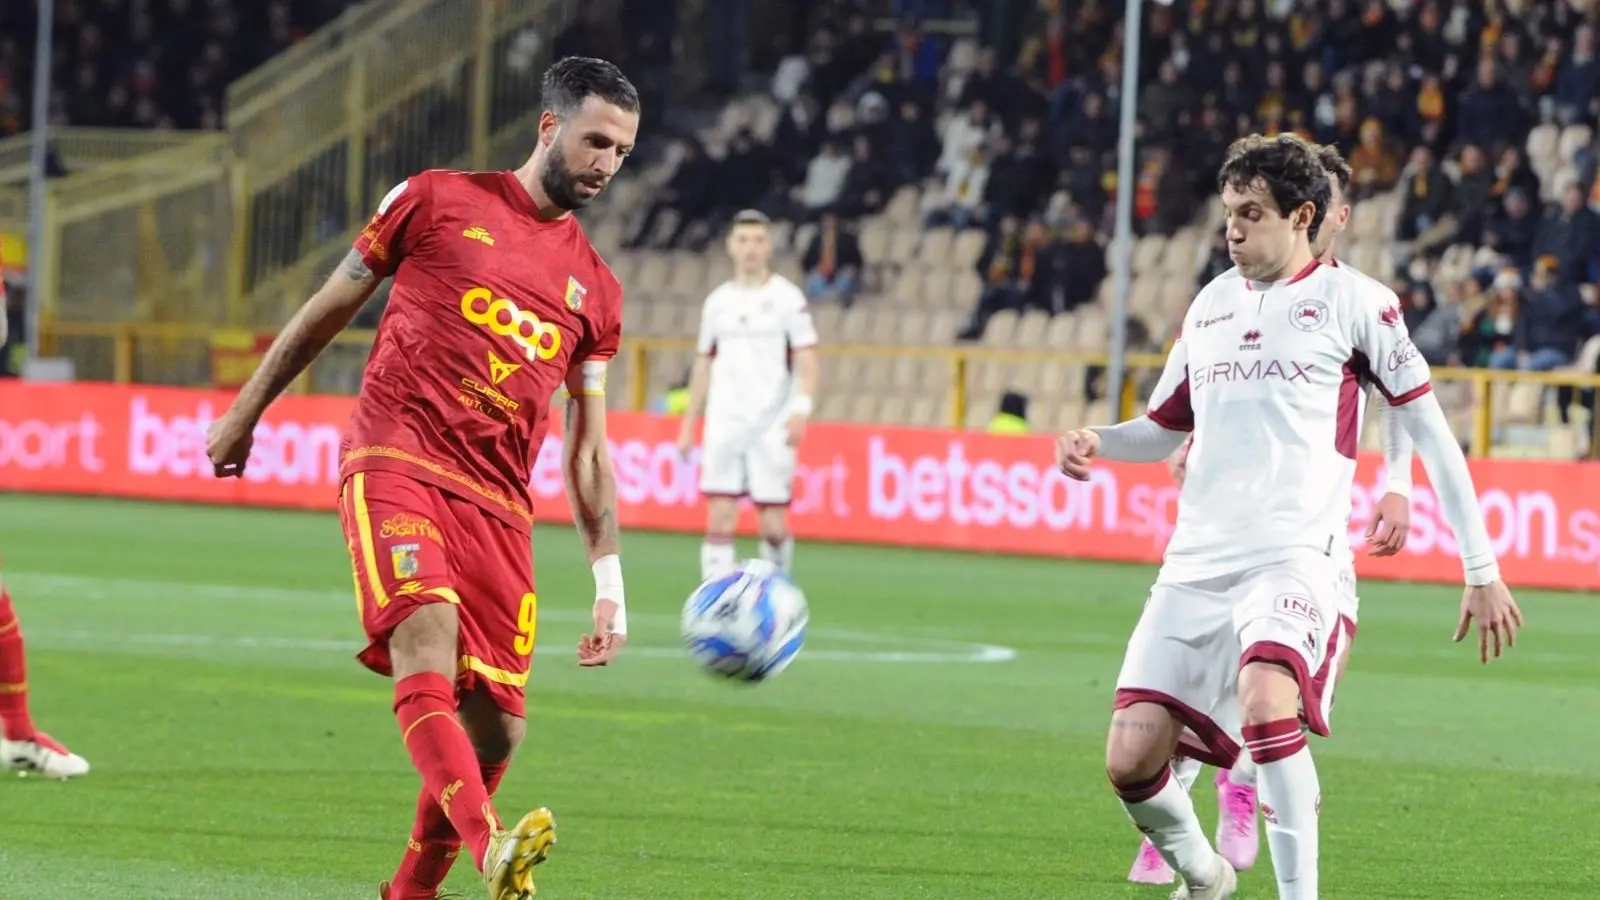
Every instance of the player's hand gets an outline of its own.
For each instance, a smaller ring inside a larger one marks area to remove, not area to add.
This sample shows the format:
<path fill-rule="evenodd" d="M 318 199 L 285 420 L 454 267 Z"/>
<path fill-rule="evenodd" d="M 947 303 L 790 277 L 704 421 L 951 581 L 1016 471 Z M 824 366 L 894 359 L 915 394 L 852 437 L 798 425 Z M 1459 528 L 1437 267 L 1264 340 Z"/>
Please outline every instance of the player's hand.
<path fill-rule="evenodd" d="M 688 460 L 692 451 L 694 442 L 692 424 L 686 420 L 680 429 L 676 446 L 681 459 Z"/>
<path fill-rule="evenodd" d="M 207 433 L 207 454 L 214 467 L 214 475 L 220 478 L 242 477 L 253 446 L 253 432 L 256 423 L 230 410 L 220 418 L 212 422 Z"/>
<path fill-rule="evenodd" d="M 1480 660 L 1487 664 L 1491 658 L 1499 658 L 1504 650 L 1514 646 L 1516 630 L 1524 624 L 1520 609 L 1503 581 L 1496 581 L 1491 584 L 1482 586 L 1468 586 L 1464 591 L 1459 622 L 1452 641 L 1461 642 L 1467 634 L 1473 621 L 1476 620 L 1479 634 Z"/>
<path fill-rule="evenodd" d="M 1377 502 L 1373 519 L 1366 531 L 1366 538 L 1369 548 L 1369 554 L 1376 557 L 1388 557 L 1396 555 L 1405 545 L 1409 534 L 1410 520 L 1410 502 L 1408 498 L 1392 492 L 1386 494 Z"/>
<path fill-rule="evenodd" d="M 584 635 L 578 645 L 578 659 L 580 667 L 594 667 L 607 665 L 626 641 L 626 636 L 615 633 L 613 625 L 619 604 L 611 600 L 597 599 L 593 607 L 594 631 Z"/>
<path fill-rule="evenodd" d="M 786 424 L 786 440 L 789 447 L 797 447 L 801 441 L 808 423 L 808 416 L 801 414 L 795 414 L 790 416 Z"/>
<path fill-rule="evenodd" d="M 1082 481 L 1088 480 L 1090 470 L 1089 461 L 1099 452 L 1100 436 L 1091 429 L 1079 429 L 1065 434 L 1057 439 L 1055 451 L 1055 462 L 1061 472 L 1071 478 Z"/>

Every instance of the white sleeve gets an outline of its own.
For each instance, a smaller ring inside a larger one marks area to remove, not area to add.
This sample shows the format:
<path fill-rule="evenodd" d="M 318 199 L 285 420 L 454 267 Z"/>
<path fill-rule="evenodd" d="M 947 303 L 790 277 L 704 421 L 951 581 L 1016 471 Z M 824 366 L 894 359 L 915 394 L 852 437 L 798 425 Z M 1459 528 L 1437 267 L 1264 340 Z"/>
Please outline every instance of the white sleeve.
<path fill-rule="evenodd" d="M 1464 454 L 1436 397 L 1432 395 L 1430 369 L 1409 337 L 1396 294 L 1376 282 L 1366 282 L 1349 294 L 1350 335 L 1355 356 L 1365 363 L 1368 376 L 1387 401 L 1392 417 L 1413 439 L 1448 524 L 1456 535 L 1468 585 L 1488 584 L 1499 579 L 1498 566 Z"/>
<path fill-rule="evenodd" d="M 1414 440 L 1447 522 L 1455 533 L 1463 565 L 1467 585 L 1484 585 L 1499 580 L 1500 576 L 1493 548 L 1483 517 L 1476 490 L 1462 450 L 1436 397 L 1426 392 L 1413 402 L 1393 408 L 1393 417 Z"/>
<path fill-rule="evenodd" d="M 803 293 L 797 287 L 793 292 L 792 300 L 785 317 L 784 326 L 788 343 L 791 349 L 797 350 L 815 346 L 819 340 L 814 321 Z"/>
<path fill-rule="evenodd" d="M 718 293 L 714 291 L 707 298 L 703 305 L 696 350 L 699 355 L 704 356 L 714 355 L 716 349 L 715 312 Z"/>
<path fill-rule="evenodd" d="M 1396 411 L 1378 391 L 1375 397 L 1377 408 L 1386 470 L 1386 492 L 1410 498 L 1412 486 L 1412 468 L 1414 444 L 1410 435 L 1399 421 Z"/>
<path fill-rule="evenodd" d="M 1101 441 L 1098 455 L 1103 458 L 1127 462 L 1158 462 L 1164 460 L 1181 446 L 1193 429 L 1193 412 L 1191 408 L 1186 346 L 1180 337 L 1166 361 L 1159 381 L 1150 398 L 1146 415 L 1116 425 L 1094 428 Z"/>
<path fill-rule="evenodd" d="M 1392 291 L 1379 283 L 1364 279 L 1350 288 L 1346 312 L 1351 343 L 1357 367 L 1365 369 L 1365 373 L 1391 407 L 1400 407 L 1431 391 L 1431 371 L 1409 336 L 1398 299 Z"/>

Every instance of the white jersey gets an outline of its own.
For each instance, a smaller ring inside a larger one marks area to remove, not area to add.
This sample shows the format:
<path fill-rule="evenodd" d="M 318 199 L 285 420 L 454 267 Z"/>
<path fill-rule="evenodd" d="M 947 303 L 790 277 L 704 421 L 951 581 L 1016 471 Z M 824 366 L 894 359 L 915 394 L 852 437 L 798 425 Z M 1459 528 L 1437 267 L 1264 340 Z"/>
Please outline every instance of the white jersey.
<path fill-rule="evenodd" d="M 1394 405 L 1401 405 L 1430 391 L 1430 371 L 1407 334 L 1396 294 L 1378 282 L 1343 269 L 1314 263 L 1294 278 L 1275 284 L 1252 284 L 1235 272 L 1225 273 L 1203 288 L 1186 314 L 1184 325 L 1150 401 L 1148 416 L 1164 428 L 1194 431 L 1174 534 L 1167 549 L 1161 580 L 1186 581 L 1225 575 L 1310 552 L 1329 556 L 1347 551 L 1351 498 L 1365 382 L 1370 382 Z"/>
<path fill-rule="evenodd" d="M 795 386 L 790 359 L 792 351 L 814 346 L 819 339 L 802 290 L 782 275 L 773 274 L 760 286 L 745 286 L 729 281 L 714 289 L 704 302 L 697 348 L 700 354 L 712 356 L 705 418 L 706 442 L 751 440 L 786 421 Z"/>

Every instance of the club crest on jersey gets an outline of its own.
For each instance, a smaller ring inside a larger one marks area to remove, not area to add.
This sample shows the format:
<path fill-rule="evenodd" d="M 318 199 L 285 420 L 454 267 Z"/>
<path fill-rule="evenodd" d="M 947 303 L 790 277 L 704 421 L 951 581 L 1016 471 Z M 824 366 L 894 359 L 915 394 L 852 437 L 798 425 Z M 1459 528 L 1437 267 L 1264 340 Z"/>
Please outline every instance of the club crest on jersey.
<path fill-rule="evenodd" d="M 1295 303 L 1290 309 L 1290 322 L 1297 329 L 1308 332 L 1316 331 L 1325 326 L 1329 318 L 1329 310 L 1327 304 L 1320 300 L 1312 298 L 1306 298 Z"/>
<path fill-rule="evenodd" d="M 390 549 L 391 560 L 394 576 L 399 579 L 410 579 L 419 572 L 420 566 L 417 554 L 420 549 L 420 544 L 414 543 L 392 545 Z"/>
<path fill-rule="evenodd" d="M 1240 350 L 1245 351 L 1256 351 L 1261 349 L 1261 345 L 1262 333 L 1258 330 L 1254 329 L 1250 329 L 1243 334 Z"/>
<path fill-rule="evenodd" d="M 575 277 L 569 276 L 566 287 L 564 302 L 569 309 L 575 312 L 581 310 L 587 290 Z"/>
<path fill-rule="evenodd" d="M 1397 306 L 1391 304 L 1384 307 L 1379 314 L 1379 319 L 1382 324 L 1391 327 L 1395 327 L 1403 321 L 1403 316 L 1400 310 Z"/>

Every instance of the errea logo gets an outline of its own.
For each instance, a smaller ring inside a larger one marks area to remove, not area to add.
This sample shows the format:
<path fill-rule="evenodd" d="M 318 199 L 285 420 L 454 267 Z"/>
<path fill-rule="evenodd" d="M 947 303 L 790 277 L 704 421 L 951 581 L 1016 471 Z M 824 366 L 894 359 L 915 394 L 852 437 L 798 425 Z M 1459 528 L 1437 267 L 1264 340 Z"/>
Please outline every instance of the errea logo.
<path fill-rule="evenodd" d="M 462 236 L 468 239 L 477 241 L 491 247 L 495 245 L 495 240 L 487 229 L 478 226 L 474 226 L 466 229 L 462 232 Z"/>
<path fill-rule="evenodd" d="M 553 324 L 542 321 L 538 316 L 519 307 L 507 298 L 495 298 L 489 289 L 477 286 L 463 294 L 460 307 L 463 317 L 473 324 L 486 328 L 495 334 L 509 339 L 518 347 L 529 362 L 547 361 L 556 357 L 561 350 L 562 337 L 558 328 Z"/>

